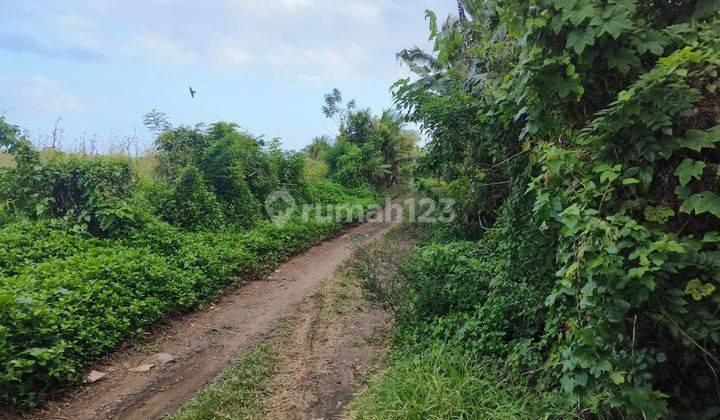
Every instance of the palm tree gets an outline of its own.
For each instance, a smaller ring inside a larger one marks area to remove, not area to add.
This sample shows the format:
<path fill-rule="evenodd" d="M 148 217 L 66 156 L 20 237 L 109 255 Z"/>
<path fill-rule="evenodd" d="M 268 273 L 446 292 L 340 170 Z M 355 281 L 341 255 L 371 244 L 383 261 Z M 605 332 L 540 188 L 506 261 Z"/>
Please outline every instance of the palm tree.
<path fill-rule="evenodd" d="M 461 27 L 468 21 L 465 9 L 459 1 L 458 3 L 459 10 L 463 13 L 457 18 L 449 15 L 439 28 L 437 15 L 430 10 L 426 11 L 426 17 L 429 22 L 431 35 L 429 39 L 434 40 L 433 52 L 429 53 L 424 51 L 417 46 L 409 49 L 405 49 L 397 54 L 397 58 L 403 62 L 418 77 L 417 84 L 425 90 L 432 91 L 443 89 L 442 77 L 453 69 L 465 74 L 469 66 L 467 59 L 466 49 L 467 43 L 464 38 L 467 32 Z M 446 54 L 438 54 L 443 50 Z"/>
<path fill-rule="evenodd" d="M 314 159 L 320 159 L 324 154 L 330 147 L 332 140 L 327 136 L 320 136 L 314 138 L 311 144 L 307 145 L 303 150 L 309 156 Z"/>
<path fill-rule="evenodd" d="M 400 169 L 406 164 L 410 162 L 414 159 L 416 152 L 416 148 L 419 138 L 417 133 L 404 128 L 404 122 L 402 116 L 394 110 L 384 110 L 380 118 L 375 121 L 375 130 L 378 134 L 379 142 L 378 148 L 382 156 L 385 164 L 387 173 L 386 182 L 387 186 L 391 186 L 397 183 L 399 177 Z"/>

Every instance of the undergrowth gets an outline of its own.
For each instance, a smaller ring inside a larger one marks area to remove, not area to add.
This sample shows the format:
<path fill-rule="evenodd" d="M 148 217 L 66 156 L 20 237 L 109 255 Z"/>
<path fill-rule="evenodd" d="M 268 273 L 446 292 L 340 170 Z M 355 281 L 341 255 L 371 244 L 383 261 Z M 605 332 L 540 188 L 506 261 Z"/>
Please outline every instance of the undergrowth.
<path fill-rule="evenodd" d="M 398 54 L 414 75 L 394 84 L 395 103 L 431 137 L 416 169 L 416 187 L 425 194 L 456 199 L 454 228 L 442 227 L 433 239 L 418 247 L 387 288 L 378 288 L 376 297 L 393 310 L 398 321 L 397 344 L 416 353 L 442 342 L 482 364 L 507 367 L 515 378 L 527 372 L 538 390 L 563 396 L 575 413 L 616 418 L 716 418 L 720 413 L 720 321 L 717 316 L 720 309 L 720 192 L 719 181 L 720 104 L 720 8 L 716 1 L 544 0 L 529 2 L 459 0 L 460 16 L 441 21 L 429 10 L 431 53 L 413 47 Z M 417 396 L 425 392 L 418 383 Z"/>
<path fill-rule="evenodd" d="M 527 379 L 509 373 L 502 366 L 488 362 L 476 362 L 454 347 L 437 343 L 419 352 L 398 351 L 388 361 L 388 367 L 371 383 L 368 389 L 356 397 L 349 409 L 350 417 L 357 419 L 475 419 L 483 418 L 502 419 L 531 419 L 574 418 L 574 414 L 566 407 L 566 402 L 562 395 L 540 391 Z"/>

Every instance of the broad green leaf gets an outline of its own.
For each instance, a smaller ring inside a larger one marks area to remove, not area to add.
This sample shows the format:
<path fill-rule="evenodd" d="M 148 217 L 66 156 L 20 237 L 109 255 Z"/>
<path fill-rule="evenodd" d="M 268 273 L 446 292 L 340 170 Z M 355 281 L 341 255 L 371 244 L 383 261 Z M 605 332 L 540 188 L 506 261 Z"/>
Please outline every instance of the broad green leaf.
<path fill-rule="evenodd" d="M 607 32 L 615 39 L 616 39 L 625 31 L 633 28 L 633 21 L 628 17 L 629 11 L 623 7 L 619 6 L 615 6 L 602 15 L 595 15 L 591 21 L 591 25 L 598 26 L 600 29 L 599 36 Z"/>
<path fill-rule="evenodd" d="M 681 186 L 685 186 L 694 178 L 700 180 L 706 165 L 703 161 L 695 161 L 691 159 L 684 159 L 682 163 L 678 167 L 675 172 L 675 173 L 679 178 Z"/>
<path fill-rule="evenodd" d="M 554 76 L 554 77 L 550 83 L 550 87 L 557 92 L 560 98 L 562 99 L 566 98 L 571 91 L 576 90 L 577 83 L 573 80 L 562 76 L 558 74 Z"/>
<path fill-rule="evenodd" d="M 659 56 L 663 54 L 665 41 L 662 33 L 658 31 L 648 30 L 648 31 L 638 34 L 638 36 L 634 41 L 635 46 L 639 54 L 644 54 L 648 51 L 655 55 Z"/>
<path fill-rule="evenodd" d="M 572 393 L 577 383 L 575 379 L 571 377 L 567 376 L 564 376 L 560 381 L 564 390 L 568 393 Z"/>
<path fill-rule="evenodd" d="M 709 191 L 705 191 L 701 193 L 692 195 L 685 200 L 680 209 L 684 213 L 699 215 L 708 212 L 720 218 L 720 198 L 714 193 Z"/>
<path fill-rule="evenodd" d="M 649 221 L 658 223 L 662 224 L 666 223 L 669 218 L 675 216 L 675 212 L 671 209 L 665 206 L 660 205 L 658 206 L 649 206 L 645 208 L 644 213 L 645 219 Z"/>
<path fill-rule="evenodd" d="M 608 52 L 608 67 L 611 69 L 616 68 L 623 74 L 627 74 L 631 68 L 640 67 L 641 63 L 640 59 L 636 51 L 623 47 L 616 50 Z"/>
<path fill-rule="evenodd" d="M 622 182 L 623 185 L 632 185 L 640 183 L 640 181 L 634 178 L 624 178 Z"/>
<path fill-rule="evenodd" d="M 566 48 L 572 47 L 575 52 L 579 55 L 582 54 L 585 49 L 587 45 L 594 45 L 597 32 L 596 28 L 589 28 L 585 29 L 579 28 L 572 31 L 568 36 L 566 43 Z"/>
<path fill-rule="evenodd" d="M 714 285 L 709 283 L 704 284 L 698 279 L 691 279 L 688 283 L 685 289 L 684 294 L 692 296 L 693 300 L 699 301 L 705 297 L 710 296 L 716 289 Z"/>
<path fill-rule="evenodd" d="M 704 148 L 715 148 L 715 143 L 720 142 L 720 125 L 719 125 L 705 131 L 695 130 L 688 130 L 684 138 L 678 140 L 678 146 L 690 149 L 699 152 Z"/>
<path fill-rule="evenodd" d="M 683 200 L 687 199 L 693 191 L 689 188 L 691 187 L 683 186 L 678 186 L 680 185 L 676 186 L 675 191 L 674 191 L 677 197 Z"/>
<path fill-rule="evenodd" d="M 702 242 L 707 243 L 713 243 L 720 242 L 720 235 L 719 233 L 715 231 L 710 231 L 712 232 L 707 232 L 704 236 L 702 240 Z"/>
<path fill-rule="evenodd" d="M 624 371 L 614 371 L 616 372 L 612 372 L 609 374 L 609 378 L 617 385 L 623 384 L 625 381 Z"/>
<path fill-rule="evenodd" d="M 584 1 L 568 1 L 566 2 L 557 2 L 555 3 L 563 9 L 563 20 L 568 21 L 576 27 L 586 19 L 590 18 L 599 12 L 592 2 Z"/>

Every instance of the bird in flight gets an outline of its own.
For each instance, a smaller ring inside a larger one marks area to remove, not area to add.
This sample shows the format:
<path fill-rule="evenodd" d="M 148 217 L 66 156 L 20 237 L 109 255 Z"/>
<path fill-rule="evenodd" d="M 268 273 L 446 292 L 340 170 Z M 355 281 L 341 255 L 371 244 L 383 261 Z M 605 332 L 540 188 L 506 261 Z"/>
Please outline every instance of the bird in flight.
<path fill-rule="evenodd" d="M 196 93 L 198 93 L 191 87 L 189 87 L 189 91 L 191 95 L 192 98 L 194 98 Z"/>

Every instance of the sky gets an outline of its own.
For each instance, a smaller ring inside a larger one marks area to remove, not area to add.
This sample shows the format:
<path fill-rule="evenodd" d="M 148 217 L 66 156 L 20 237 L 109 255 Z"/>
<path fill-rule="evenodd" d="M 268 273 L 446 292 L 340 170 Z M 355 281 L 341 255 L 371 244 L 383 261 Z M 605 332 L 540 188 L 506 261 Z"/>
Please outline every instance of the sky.
<path fill-rule="evenodd" d="M 0 0 L 0 113 L 10 123 L 27 130 L 34 141 L 42 144 L 56 125 L 62 130 L 62 146 L 68 148 L 94 136 L 100 148 L 107 148 L 129 137 L 137 138 L 143 148 L 152 144 L 151 136 L 142 124 L 142 115 L 153 109 L 166 113 L 174 125 L 221 121 L 235 122 L 252 134 L 281 139 L 287 149 L 299 149 L 318 135 L 332 135 L 338 129 L 333 121 L 325 118 L 321 111 L 324 95 L 337 86 L 347 99 L 356 99 L 360 106 L 372 108 L 376 113 L 393 106 L 389 86 L 409 73 L 394 57 L 399 50 L 416 45 L 427 48 L 428 28 L 423 12 L 430 8 L 442 16 L 458 12 L 454 0 L 87 0 Z M 198 93 L 194 99 L 189 94 L 190 85 Z"/>

